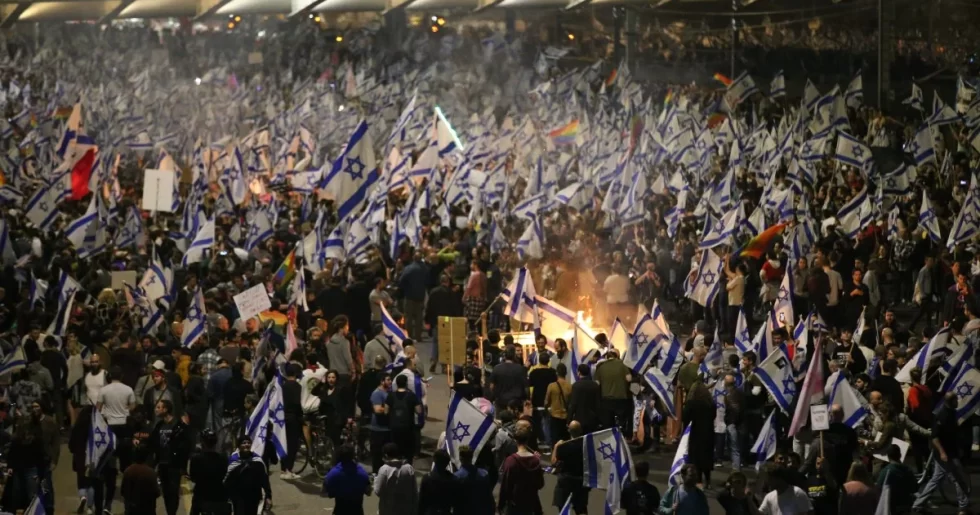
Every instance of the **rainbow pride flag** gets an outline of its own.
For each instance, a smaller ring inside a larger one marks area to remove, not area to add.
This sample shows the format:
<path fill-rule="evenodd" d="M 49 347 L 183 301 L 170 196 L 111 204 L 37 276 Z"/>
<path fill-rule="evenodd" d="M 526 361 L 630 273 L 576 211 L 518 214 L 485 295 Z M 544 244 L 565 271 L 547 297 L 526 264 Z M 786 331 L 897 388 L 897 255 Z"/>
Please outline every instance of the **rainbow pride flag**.
<path fill-rule="evenodd" d="M 751 239 L 741 250 L 738 254 L 741 257 L 761 258 L 771 247 L 774 240 L 777 236 L 781 234 L 786 227 L 785 223 L 779 223 L 766 229 L 756 236 Z"/>
<path fill-rule="evenodd" d="M 549 132 L 549 137 L 556 146 L 569 145 L 574 143 L 579 133 L 579 120 L 576 119 L 562 127 Z"/>
<path fill-rule="evenodd" d="M 295 255 L 296 251 L 294 248 L 285 259 L 277 270 L 274 276 L 274 281 L 277 286 L 282 286 L 290 283 L 297 273 Z"/>
<path fill-rule="evenodd" d="M 664 98 L 663 103 L 664 107 L 668 106 L 674 98 L 674 94 L 673 89 L 668 89 L 668 90 Z"/>
<path fill-rule="evenodd" d="M 720 82 L 727 87 L 731 85 L 732 81 L 731 79 L 720 73 L 715 73 L 713 76 L 714 79 Z"/>
<path fill-rule="evenodd" d="M 56 120 L 67 120 L 71 115 L 74 107 L 68 106 L 63 106 L 55 109 L 52 114 L 52 118 Z"/>
<path fill-rule="evenodd" d="M 604 83 L 606 87 L 612 86 L 618 75 L 618 68 L 614 68 Z"/>

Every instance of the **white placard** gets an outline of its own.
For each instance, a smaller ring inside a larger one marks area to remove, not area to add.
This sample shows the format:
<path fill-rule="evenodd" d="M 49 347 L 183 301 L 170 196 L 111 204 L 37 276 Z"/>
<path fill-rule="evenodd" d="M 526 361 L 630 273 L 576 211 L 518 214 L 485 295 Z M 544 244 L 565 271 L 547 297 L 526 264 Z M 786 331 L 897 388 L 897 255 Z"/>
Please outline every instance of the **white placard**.
<path fill-rule="evenodd" d="M 895 438 L 892 439 L 892 444 L 896 445 L 900 448 L 901 454 L 901 461 L 904 462 L 910 446 L 909 442 Z M 887 455 L 887 448 L 881 453 L 873 454 L 873 457 L 879 460 L 887 462 L 889 461 Z"/>
<path fill-rule="evenodd" d="M 127 270 L 123 271 L 111 271 L 111 288 L 114 290 L 118 290 L 124 288 L 124 283 L 134 286 L 137 284 L 137 272 L 132 270 Z"/>
<path fill-rule="evenodd" d="M 239 312 L 239 315 L 242 320 L 247 320 L 255 316 L 264 311 L 271 309 L 271 302 L 264 284 L 258 284 L 233 297 Z"/>
<path fill-rule="evenodd" d="M 824 431 L 829 430 L 829 418 L 827 405 L 810 405 L 810 417 L 811 429 L 814 431 Z"/>
<path fill-rule="evenodd" d="M 248 61 L 248 64 L 253 65 L 263 64 L 263 54 L 260 52 L 250 52 L 247 57 Z"/>
<path fill-rule="evenodd" d="M 172 212 L 175 173 L 171 171 L 167 171 L 151 169 L 145 169 L 142 204 L 142 209 L 150 211 Z"/>

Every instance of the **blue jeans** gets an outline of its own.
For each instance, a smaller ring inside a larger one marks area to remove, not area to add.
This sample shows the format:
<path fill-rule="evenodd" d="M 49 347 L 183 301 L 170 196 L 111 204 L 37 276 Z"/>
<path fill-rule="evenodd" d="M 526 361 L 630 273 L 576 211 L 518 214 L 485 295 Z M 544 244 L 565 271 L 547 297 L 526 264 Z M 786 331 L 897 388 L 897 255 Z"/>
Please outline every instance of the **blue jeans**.
<path fill-rule="evenodd" d="M 726 429 L 731 455 L 732 466 L 734 470 L 739 470 L 741 467 L 741 445 L 737 426 L 733 424 L 727 424 Z"/>
<path fill-rule="evenodd" d="M 969 498 L 967 492 L 966 493 L 960 485 L 965 483 L 962 479 L 964 476 L 962 466 L 958 458 L 951 458 L 946 462 L 941 461 L 934 454 L 933 463 L 933 471 L 930 480 L 917 495 L 912 507 L 913 511 L 920 509 L 934 491 L 941 486 L 943 481 L 947 479 L 952 480 L 956 491 L 958 507 L 961 510 L 966 510 L 969 505 Z"/>

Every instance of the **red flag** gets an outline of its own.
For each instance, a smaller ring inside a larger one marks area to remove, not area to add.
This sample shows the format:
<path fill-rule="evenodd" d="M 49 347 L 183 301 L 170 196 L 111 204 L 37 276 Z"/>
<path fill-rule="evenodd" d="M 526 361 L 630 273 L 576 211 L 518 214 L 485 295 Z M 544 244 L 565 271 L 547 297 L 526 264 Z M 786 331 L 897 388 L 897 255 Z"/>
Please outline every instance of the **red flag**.
<path fill-rule="evenodd" d="M 93 148 L 88 150 L 74 165 L 71 172 L 71 184 L 72 192 L 69 198 L 72 200 L 80 200 L 90 192 L 89 183 L 93 167 L 95 162 L 96 150 Z"/>

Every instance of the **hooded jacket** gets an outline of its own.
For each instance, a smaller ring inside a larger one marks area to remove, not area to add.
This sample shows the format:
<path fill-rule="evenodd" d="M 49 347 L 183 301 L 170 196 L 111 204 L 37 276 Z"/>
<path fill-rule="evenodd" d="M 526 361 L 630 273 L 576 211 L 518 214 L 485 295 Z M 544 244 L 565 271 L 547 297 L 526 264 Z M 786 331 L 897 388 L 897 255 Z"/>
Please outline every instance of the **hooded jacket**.
<path fill-rule="evenodd" d="M 498 504 L 498 511 L 538 514 L 543 513 L 538 493 L 544 487 L 544 473 L 538 457 L 534 455 L 522 455 L 517 452 L 507 457 L 503 464 L 501 476 Z"/>

